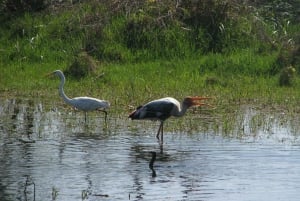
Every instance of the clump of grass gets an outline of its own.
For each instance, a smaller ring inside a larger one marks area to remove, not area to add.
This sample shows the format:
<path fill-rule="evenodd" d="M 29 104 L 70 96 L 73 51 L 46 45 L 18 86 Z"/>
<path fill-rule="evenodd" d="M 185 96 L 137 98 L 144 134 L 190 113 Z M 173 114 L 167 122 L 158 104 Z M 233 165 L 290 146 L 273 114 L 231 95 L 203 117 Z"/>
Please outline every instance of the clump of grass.
<path fill-rule="evenodd" d="M 296 71 L 294 67 L 290 66 L 283 68 L 281 71 L 279 78 L 279 85 L 282 86 L 291 86 L 293 82 L 294 78 L 295 80 Z"/>
<path fill-rule="evenodd" d="M 64 72 L 65 74 L 77 79 L 80 79 L 87 76 L 88 75 L 95 75 L 97 68 L 98 65 L 96 60 L 85 52 L 81 52 L 76 56 L 74 61 Z"/>

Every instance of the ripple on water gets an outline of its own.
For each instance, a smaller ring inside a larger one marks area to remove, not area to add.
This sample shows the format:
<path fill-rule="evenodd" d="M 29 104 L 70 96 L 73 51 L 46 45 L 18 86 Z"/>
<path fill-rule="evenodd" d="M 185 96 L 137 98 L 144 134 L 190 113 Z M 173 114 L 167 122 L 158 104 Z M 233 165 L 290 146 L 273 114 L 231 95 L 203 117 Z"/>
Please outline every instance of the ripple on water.
<path fill-rule="evenodd" d="M 110 117 L 109 126 L 105 126 L 102 116 L 94 113 L 89 116 L 88 126 L 83 125 L 81 119 L 83 115 L 79 113 L 65 112 L 66 108 L 54 110 L 48 110 L 43 108 L 40 103 L 35 104 L 10 100 L 0 104 L 0 170 L 0 200 L 32 200 L 34 182 L 36 200 L 129 200 L 206 200 L 210 201 L 225 200 L 237 201 L 244 200 L 298 200 L 300 187 L 300 146 L 299 137 L 286 126 L 281 123 L 273 126 L 270 133 L 263 129 L 255 131 L 255 135 L 248 134 L 237 137 L 213 131 L 188 133 L 179 131 L 165 131 L 163 150 L 155 138 L 156 124 L 148 123 L 139 124 L 126 119 Z M 151 157 L 150 151 L 154 151 L 158 154 L 154 166 L 157 177 L 153 177 L 148 165 Z M 244 123 L 250 121 L 248 116 Z M 246 128 L 245 133 L 252 130 Z M 30 182 L 25 185 L 29 177 Z M 25 141 L 30 139 L 35 141 Z"/>

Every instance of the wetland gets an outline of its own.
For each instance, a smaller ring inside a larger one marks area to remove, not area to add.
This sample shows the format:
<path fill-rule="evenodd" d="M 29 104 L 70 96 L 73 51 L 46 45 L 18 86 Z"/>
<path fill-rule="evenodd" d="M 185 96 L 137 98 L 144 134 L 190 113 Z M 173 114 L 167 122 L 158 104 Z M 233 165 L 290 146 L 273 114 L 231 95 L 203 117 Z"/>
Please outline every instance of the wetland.
<path fill-rule="evenodd" d="M 65 201 L 128 200 L 200 200 L 211 201 L 228 200 L 235 201 L 270 200 L 274 201 L 285 200 L 294 201 L 299 200 L 300 181 L 300 142 L 299 137 L 300 123 L 300 49 L 299 2 L 279 0 L 261 1 L 224 1 L 214 0 L 192 1 L 152 1 L 148 0 L 130 1 L 93 0 L 83 1 L 3 1 L 0 5 L 0 142 L 0 201 L 61 200 Z M 155 137 L 159 122 L 129 120 L 127 115 L 138 106 L 152 100 L 165 97 L 174 97 L 180 101 L 187 96 L 201 96 L 210 97 L 212 107 L 191 108 L 183 118 L 170 118 L 165 123 L 163 144 L 159 143 Z M 108 100 L 111 104 L 106 123 L 102 113 L 90 112 L 85 123 L 83 113 L 75 111 L 64 103 L 57 94 L 58 79 L 43 76 L 59 69 L 66 74 L 65 92 L 70 97 L 87 96 Z"/>
<path fill-rule="evenodd" d="M 207 110 L 193 110 L 185 117 L 178 119 L 172 118 L 167 121 L 166 126 L 164 144 L 160 145 L 155 137 L 158 122 L 144 121 L 130 121 L 125 114 L 121 115 L 111 112 L 106 125 L 102 113 L 91 112 L 88 116 L 88 121 L 85 125 L 83 113 L 73 111 L 68 108 L 43 100 L 19 99 L 8 98 L 0 100 L 0 125 L 1 133 L 0 137 L 1 185 L 0 199 L 4 201 L 9 200 L 126 200 L 271 200 L 298 200 L 300 172 L 300 155 L 299 122 L 295 117 L 289 118 L 283 113 L 266 112 L 252 105 L 235 106 L 230 117 L 230 123 L 222 123 L 219 116 L 214 112 Z M 152 152 L 156 152 L 157 156 L 153 166 L 155 176 L 149 166 Z"/>

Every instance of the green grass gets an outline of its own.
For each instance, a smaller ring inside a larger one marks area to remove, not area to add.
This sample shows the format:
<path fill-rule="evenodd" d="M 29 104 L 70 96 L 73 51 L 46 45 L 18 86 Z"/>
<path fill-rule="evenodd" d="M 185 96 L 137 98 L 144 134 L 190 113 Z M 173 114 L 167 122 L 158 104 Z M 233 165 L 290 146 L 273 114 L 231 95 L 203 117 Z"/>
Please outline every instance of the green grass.
<path fill-rule="evenodd" d="M 240 111 L 243 106 L 253 107 L 260 112 L 248 121 L 253 135 L 260 129 L 267 129 L 274 124 L 273 120 L 264 115 L 269 114 L 295 127 L 295 133 L 299 129 L 293 118 L 297 119 L 297 115 L 300 110 L 299 104 L 300 96 L 300 79 L 296 79 L 291 87 L 279 87 L 278 76 L 267 76 L 263 73 L 246 73 L 240 72 L 231 66 L 235 61 L 237 65 L 244 65 L 246 56 L 240 52 L 235 55 L 231 55 L 227 57 L 208 55 L 197 58 L 178 60 L 158 61 L 122 64 L 104 63 L 99 65 L 95 75 L 88 76 L 79 80 L 67 77 L 65 88 L 65 92 L 69 97 L 82 96 L 89 96 L 111 101 L 110 116 L 116 115 L 124 117 L 136 107 L 151 100 L 167 96 L 171 96 L 181 101 L 186 96 L 208 96 L 214 98 L 208 102 L 215 106 L 211 108 L 207 107 L 188 112 L 185 118 L 169 120 L 166 126 L 166 133 L 175 130 L 191 134 L 195 131 L 211 132 L 220 133 L 229 137 L 245 137 L 243 111 Z M 58 93 L 59 78 L 55 77 L 44 77 L 50 72 L 57 69 L 66 69 L 68 63 L 40 63 L 30 64 L 25 62 L 4 68 L 0 76 L 0 86 L 1 98 L 32 99 L 37 99 L 43 103 L 60 106 L 64 104 Z M 262 62 L 263 58 L 251 59 L 250 65 L 256 66 L 258 72 L 262 69 L 261 65 L 267 65 L 269 61 Z M 228 69 L 223 73 L 222 69 Z M 241 57 L 245 59 L 235 59 Z"/>
<path fill-rule="evenodd" d="M 169 1 L 165 4 L 153 3 L 146 1 L 138 7 L 119 7 L 111 10 L 111 1 L 101 3 L 91 0 L 84 3 L 72 4 L 69 9 L 59 8 L 53 10 L 49 9 L 39 12 L 27 12 L 19 13 L 14 17 L 1 16 L 0 37 L 0 91 L 2 96 L 45 98 L 60 101 L 57 90 L 59 82 L 58 78 L 43 77 L 48 73 L 58 69 L 67 69 L 81 52 L 86 52 L 96 60 L 98 65 L 95 75 L 91 75 L 78 80 L 67 77 L 65 91 L 70 97 L 86 95 L 109 100 L 112 104 L 112 110 L 125 111 L 132 106 L 136 106 L 156 98 L 171 96 L 179 99 L 191 95 L 207 96 L 214 97 L 213 103 L 226 114 L 226 107 L 231 104 L 256 103 L 270 105 L 279 105 L 290 108 L 297 107 L 300 99 L 299 88 L 300 82 L 297 76 L 291 87 L 280 87 L 278 81 L 280 68 L 285 67 L 279 65 L 278 61 L 283 44 L 288 41 L 289 37 L 296 37 L 300 26 L 296 24 L 290 24 L 286 37 L 278 38 L 270 33 L 277 31 L 261 17 L 258 23 L 252 12 L 238 13 L 236 8 L 245 8 L 240 5 L 230 4 L 226 7 L 216 0 L 213 8 L 201 10 L 201 5 L 195 4 L 191 6 L 184 3 L 180 9 L 174 9 L 173 1 Z M 273 45 L 261 39 L 264 33 L 267 38 L 274 40 Z M 220 8 L 229 9 L 230 12 L 218 13 L 213 13 Z M 201 13 L 195 13 L 193 7 L 200 9 Z M 200 19 L 207 20 L 207 24 L 203 23 Z M 294 66 L 298 70 L 300 66 Z"/>
<path fill-rule="evenodd" d="M 230 55 L 225 58 L 219 55 L 209 55 L 198 58 L 180 60 L 158 61 L 129 64 L 103 64 L 99 66 L 96 75 L 86 77 L 80 80 L 75 80 L 68 76 L 65 87 L 65 91 L 70 97 L 87 95 L 110 100 L 115 108 L 121 109 L 129 105 L 137 106 L 150 100 L 167 96 L 172 96 L 179 99 L 189 95 L 208 96 L 215 97 L 214 103 L 224 108 L 227 104 L 235 104 L 251 102 L 256 102 L 268 104 L 297 105 L 300 98 L 300 93 L 298 89 L 300 84 L 299 78 L 295 80 L 293 86 L 289 87 L 279 87 L 277 76 L 265 76 L 264 71 L 272 60 L 260 58 L 249 60 L 247 65 L 246 59 L 238 52 L 238 56 Z M 11 65 L 7 68 L 2 68 L 0 91 L 9 96 L 20 96 L 42 98 L 46 98 L 50 97 L 59 101 L 57 89 L 59 83 L 59 79 L 55 77 L 53 78 L 45 77 L 46 74 L 57 69 L 65 69 L 68 64 L 48 63 L 41 63 L 29 64 L 25 62 L 24 64 Z M 238 69 L 233 67 L 234 65 L 239 66 L 248 65 L 257 66 L 255 71 L 247 73 L 243 73 Z M 103 76 L 97 77 L 97 74 L 103 74 Z"/>

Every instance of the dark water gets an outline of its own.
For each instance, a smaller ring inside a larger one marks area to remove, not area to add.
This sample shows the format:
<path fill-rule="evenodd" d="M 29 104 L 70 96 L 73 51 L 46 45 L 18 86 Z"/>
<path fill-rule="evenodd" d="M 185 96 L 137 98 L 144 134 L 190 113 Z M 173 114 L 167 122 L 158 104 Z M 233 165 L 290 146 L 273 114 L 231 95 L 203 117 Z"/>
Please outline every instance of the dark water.
<path fill-rule="evenodd" d="M 242 129 L 233 126 L 232 130 L 225 130 L 229 135 L 223 133 L 224 125 L 220 126 L 213 125 L 211 120 L 206 124 L 207 130 L 197 129 L 192 131 L 182 130 L 165 130 L 163 150 L 156 139 L 155 134 L 158 124 L 154 122 L 132 122 L 124 116 L 110 116 L 107 125 L 103 122 L 103 113 L 90 113 L 87 125 L 83 123 L 84 117 L 82 113 L 69 111 L 69 108 L 46 106 L 40 101 L 5 99 L 0 101 L 0 200 L 61 200 L 65 201 L 86 200 L 203 200 L 213 201 L 226 200 L 237 201 L 246 200 L 298 201 L 300 194 L 300 142 L 297 129 L 290 122 L 280 120 L 278 116 L 265 115 L 261 124 L 253 124 L 262 120 L 258 118 L 256 109 L 245 109 L 243 114 L 235 115 L 237 126 L 243 124 Z M 156 178 L 148 167 L 151 157 L 150 151 L 158 153 L 154 166 Z M 220 123 L 218 118 L 214 123 Z"/>

